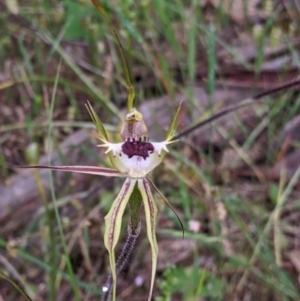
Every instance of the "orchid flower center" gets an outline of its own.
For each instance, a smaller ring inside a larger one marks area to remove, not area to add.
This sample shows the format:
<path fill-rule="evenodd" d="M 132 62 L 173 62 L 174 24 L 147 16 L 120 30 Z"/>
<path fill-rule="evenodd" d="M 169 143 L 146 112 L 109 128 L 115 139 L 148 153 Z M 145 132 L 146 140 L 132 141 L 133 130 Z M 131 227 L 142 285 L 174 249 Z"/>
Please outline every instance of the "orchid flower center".
<path fill-rule="evenodd" d="M 107 147 L 106 154 L 109 154 L 113 166 L 121 172 L 127 175 L 131 178 L 143 178 L 149 173 L 158 165 L 162 162 L 165 154 L 169 152 L 167 146 L 167 145 L 171 143 L 170 141 L 158 142 L 150 142 L 146 137 L 137 139 L 129 138 L 124 142 L 120 143 L 111 143 L 107 142 L 99 146 L 103 147 Z"/>

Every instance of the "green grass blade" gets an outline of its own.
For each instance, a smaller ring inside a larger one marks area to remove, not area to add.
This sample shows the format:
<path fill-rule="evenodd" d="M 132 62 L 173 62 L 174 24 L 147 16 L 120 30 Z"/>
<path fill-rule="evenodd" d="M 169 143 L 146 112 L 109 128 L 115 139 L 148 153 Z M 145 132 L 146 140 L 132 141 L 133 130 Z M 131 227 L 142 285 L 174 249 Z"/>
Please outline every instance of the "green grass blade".
<path fill-rule="evenodd" d="M 54 189 L 54 185 L 53 180 L 52 173 L 50 170 L 49 174 L 49 178 L 51 194 L 53 202 L 55 215 L 59 230 L 61 242 L 62 242 L 64 253 L 64 255 L 66 258 L 67 267 L 70 278 L 71 285 L 75 296 L 75 301 L 80 301 L 80 297 L 77 284 L 76 285 L 76 280 L 71 263 L 69 254 L 68 253 L 67 245 L 64 234 L 63 229 L 62 222 L 59 214 L 58 207 L 56 202 L 56 198 Z M 48 139 L 50 140 L 52 132 L 52 126 L 51 122 L 52 120 L 55 101 L 56 92 L 57 90 L 58 80 L 60 72 L 60 68 L 61 64 L 60 64 L 57 71 L 56 78 L 51 99 L 51 102 L 48 115 L 49 123 L 48 135 Z M 50 165 L 51 162 L 51 147 L 49 150 L 48 159 Z"/>

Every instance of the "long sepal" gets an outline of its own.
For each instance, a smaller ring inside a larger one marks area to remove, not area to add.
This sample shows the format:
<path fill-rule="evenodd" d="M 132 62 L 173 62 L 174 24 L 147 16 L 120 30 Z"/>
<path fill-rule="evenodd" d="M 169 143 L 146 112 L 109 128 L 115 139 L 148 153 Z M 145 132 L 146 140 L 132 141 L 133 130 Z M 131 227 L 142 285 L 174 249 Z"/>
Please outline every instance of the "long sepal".
<path fill-rule="evenodd" d="M 180 113 L 181 105 L 182 102 L 181 101 L 177 109 L 175 116 L 174 116 L 171 124 L 167 132 L 166 137 L 166 141 L 171 141 L 176 134 L 177 125 L 178 121 L 179 113 Z"/>
<path fill-rule="evenodd" d="M 116 271 L 115 254 L 114 250 L 119 238 L 120 234 L 121 224 L 124 211 L 131 195 L 137 180 L 133 179 L 127 178 L 122 187 L 117 197 L 114 201 L 109 212 L 108 213 L 105 218 L 105 226 L 104 243 L 109 253 L 109 258 L 110 262 L 111 272 L 113 283 L 113 301 L 115 301 L 116 295 Z"/>
<path fill-rule="evenodd" d="M 293 89 L 300 86 L 300 80 L 298 79 L 280 86 L 275 88 L 261 93 L 253 97 L 245 99 L 241 101 L 237 104 L 229 105 L 212 114 L 211 116 L 205 119 L 175 135 L 172 139 L 173 140 L 177 140 L 188 135 L 194 131 L 210 123 L 215 120 L 220 118 L 230 113 L 247 106 L 252 105 L 255 101 L 259 101 L 263 99 L 264 97 L 276 94 L 293 88 Z"/>
<path fill-rule="evenodd" d="M 138 187 L 141 193 L 144 205 L 145 211 L 146 222 L 147 230 L 147 234 L 149 241 L 151 249 L 152 257 L 152 263 L 151 282 L 150 289 L 148 297 L 148 301 L 151 301 L 154 283 L 156 273 L 157 265 L 158 249 L 156 237 L 156 226 L 157 214 L 158 210 L 151 192 L 149 183 L 146 178 L 138 180 Z"/>
<path fill-rule="evenodd" d="M 171 210 L 172 210 L 180 224 L 180 225 L 182 232 L 182 238 L 184 238 L 184 228 L 182 223 L 178 215 L 175 210 L 171 204 L 168 200 L 157 187 L 152 180 L 148 177 L 147 178 L 149 182 L 156 191 L 164 201 Z"/>
<path fill-rule="evenodd" d="M 97 130 L 100 136 L 100 140 L 106 142 L 108 139 L 106 131 L 100 119 L 93 108 L 89 102 L 87 102 L 86 107 L 91 118 L 96 127 Z"/>
<path fill-rule="evenodd" d="M 107 15 L 104 9 L 98 0 L 91 0 L 94 5 L 103 17 L 109 26 L 114 37 L 118 45 L 119 50 L 122 63 L 125 76 L 126 83 L 128 92 L 127 107 L 128 111 L 130 111 L 133 107 L 133 103 L 135 96 L 135 92 L 133 86 L 132 86 L 129 73 L 124 54 L 123 53 L 123 49 L 118 35 Z"/>
<path fill-rule="evenodd" d="M 32 166 L 21 166 L 17 168 L 45 169 L 46 169 L 58 171 L 72 172 L 88 174 L 105 176 L 108 177 L 123 177 L 127 176 L 115 169 L 101 167 L 89 166 L 58 166 L 38 165 L 34 165 Z"/>

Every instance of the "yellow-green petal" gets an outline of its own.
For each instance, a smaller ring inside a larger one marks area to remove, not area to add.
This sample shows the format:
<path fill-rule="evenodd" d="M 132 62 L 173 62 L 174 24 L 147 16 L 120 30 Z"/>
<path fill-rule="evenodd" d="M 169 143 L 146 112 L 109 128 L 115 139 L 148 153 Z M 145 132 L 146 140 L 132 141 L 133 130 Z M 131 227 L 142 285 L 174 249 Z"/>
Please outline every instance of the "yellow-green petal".
<path fill-rule="evenodd" d="M 147 234 L 149 241 L 151 249 L 152 259 L 152 265 L 151 280 L 150 289 L 148 297 L 148 301 L 151 301 L 154 283 L 156 273 L 157 265 L 158 249 L 156 237 L 156 226 L 157 214 L 158 210 L 151 192 L 149 183 L 146 178 L 138 180 L 138 187 L 141 193 L 145 210 L 146 223 L 147 229 Z"/>
<path fill-rule="evenodd" d="M 101 140 L 106 141 L 108 140 L 107 134 L 105 129 L 100 119 L 93 108 L 89 102 L 87 102 L 86 107 L 91 118 L 96 127 L 97 130 L 100 136 Z"/>
<path fill-rule="evenodd" d="M 113 301 L 115 300 L 116 296 L 116 281 L 115 258 L 115 254 L 114 250 L 119 238 L 123 214 L 129 199 L 136 183 L 136 180 L 127 178 L 122 187 L 117 197 L 114 201 L 109 212 L 108 213 L 105 218 L 105 226 L 104 243 L 109 253 L 109 257 L 112 277 L 113 283 Z"/>
<path fill-rule="evenodd" d="M 150 177 L 147 177 L 147 179 L 152 186 L 164 201 L 167 205 L 173 212 L 178 220 L 182 231 L 182 238 L 184 238 L 184 228 L 182 223 L 178 215 L 175 210 L 171 204 L 168 200 L 157 187 L 151 179 Z"/>

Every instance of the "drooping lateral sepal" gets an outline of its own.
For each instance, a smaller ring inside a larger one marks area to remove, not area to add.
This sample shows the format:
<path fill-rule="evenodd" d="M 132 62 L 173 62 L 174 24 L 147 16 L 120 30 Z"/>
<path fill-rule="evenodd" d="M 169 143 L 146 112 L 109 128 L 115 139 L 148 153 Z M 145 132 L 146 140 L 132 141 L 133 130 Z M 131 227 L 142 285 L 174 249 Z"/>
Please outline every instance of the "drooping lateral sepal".
<path fill-rule="evenodd" d="M 148 297 L 148 301 L 151 301 L 156 272 L 157 267 L 158 247 L 156 237 L 156 226 L 157 216 L 158 210 L 151 192 L 149 183 L 146 178 L 138 180 L 138 187 L 141 193 L 145 210 L 146 223 L 147 229 L 147 234 L 151 249 L 152 259 L 152 265 L 151 280 L 150 289 Z"/>
<path fill-rule="evenodd" d="M 120 234 L 122 219 L 125 209 L 133 190 L 137 180 L 133 179 L 127 178 L 122 187 L 118 195 L 114 201 L 108 213 L 105 218 L 105 226 L 104 243 L 109 253 L 109 257 L 112 277 L 113 283 L 113 301 L 116 297 L 116 271 L 115 254 L 114 250 L 119 238 Z"/>

